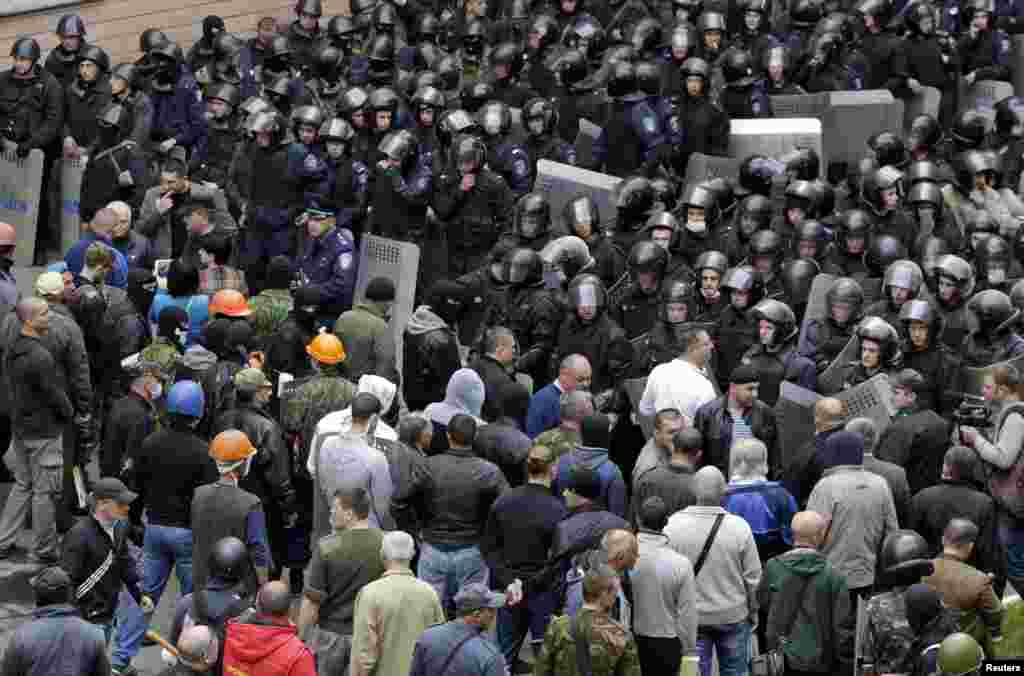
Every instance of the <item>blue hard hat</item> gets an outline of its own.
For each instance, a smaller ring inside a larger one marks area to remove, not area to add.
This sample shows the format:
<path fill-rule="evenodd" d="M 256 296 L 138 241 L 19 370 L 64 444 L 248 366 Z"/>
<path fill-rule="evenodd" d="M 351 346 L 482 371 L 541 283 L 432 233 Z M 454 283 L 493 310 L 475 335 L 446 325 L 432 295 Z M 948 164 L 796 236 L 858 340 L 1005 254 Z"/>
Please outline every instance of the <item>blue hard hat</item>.
<path fill-rule="evenodd" d="M 184 380 L 176 383 L 172 386 L 167 396 L 167 412 L 195 418 L 202 418 L 205 405 L 205 396 L 201 385 L 192 380 Z"/>

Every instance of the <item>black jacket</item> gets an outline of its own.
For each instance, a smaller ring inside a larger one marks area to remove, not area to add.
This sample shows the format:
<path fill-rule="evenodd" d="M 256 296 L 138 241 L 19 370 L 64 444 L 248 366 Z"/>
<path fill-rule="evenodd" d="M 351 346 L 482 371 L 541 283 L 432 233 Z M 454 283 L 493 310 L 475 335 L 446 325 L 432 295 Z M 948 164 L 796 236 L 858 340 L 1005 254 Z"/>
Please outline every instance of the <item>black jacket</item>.
<path fill-rule="evenodd" d="M 98 115 L 111 100 L 111 92 L 109 80 L 101 76 L 92 87 L 84 87 L 77 79 L 68 86 L 64 95 L 65 110 L 63 135 L 72 137 L 80 148 L 86 149 L 93 145 L 98 135 Z"/>
<path fill-rule="evenodd" d="M 507 480 L 495 464 L 477 457 L 468 449 L 450 449 L 445 452 L 428 458 L 426 462 L 430 480 L 426 487 L 424 525 L 422 535 L 424 540 L 433 544 L 463 546 L 474 545 L 478 543 L 491 507 L 495 500 L 508 486 Z"/>
<path fill-rule="evenodd" d="M 25 142 L 33 148 L 45 149 L 55 141 L 62 125 L 64 95 L 60 84 L 51 74 L 36 66 L 32 76 L 25 79 L 15 78 L 13 69 L 0 73 L 0 135 L 17 143 Z"/>
<path fill-rule="evenodd" d="M 482 410 L 482 418 L 489 423 L 496 421 L 502 415 L 501 400 L 499 394 L 502 387 L 515 382 L 505 368 L 491 356 L 484 355 L 475 360 L 470 367 L 478 373 L 485 385 L 485 398 Z"/>
<path fill-rule="evenodd" d="M 949 422 L 931 410 L 922 410 L 907 416 L 897 417 L 882 435 L 875 453 L 878 458 L 891 462 L 905 469 L 912 494 L 939 482 L 945 452 L 949 446 L 950 429 Z"/>
<path fill-rule="evenodd" d="M 413 315 L 405 332 L 403 343 L 403 395 L 410 410 L 422 410 L 431 403 L 444 400 L 448 381 L 461 365 L 457 338 L 453 330 L 425 306 L 421 306 Z M 423 322 L 413 321 L 422 318 Z"/>
<path fill-rule="evenodd" d="M 209 444 L 189 431 L 172 427 L 156 432 L 145 439 L 125 477 L 128 486 L 139 493 L 138 500 L 147 507 L 149 523 L 159 525 L 186 529 L 191 527 L 191 507 L 194 490 L 200 486 L 217 480 L 218 475 L 215 464 L 208 454 Z"/>
<path fill-rule="evenodd" d="M 135 393 L 130 393 L 114 403 L 107 418 L 100 458 L 100 472 L 103 477 L 115 477 L 120 476 L 126 460 L 134 455 L 141 447 L 144 440 L 154 431 L 155 411 L 151 404 Z"/>
<path fill-rule="evenodd" d="M 36 608 L 32 614 L 32 621 L 18 623 L 9 637 L 8 645 L 0 665 L 0 672 L 7 676 L 41 676 L 53 674 L 74 674 L 82 676 L 108 676 L 110 669 L 103 633 L 100 628 L 83 620 L 75 607 L 69 604 L 55 604 Z"/>
<path fill-rule="evenodd" d="M 32 439 L 58 437 L 66 423 L 72 419 L 74 411 L 71 401 L 53 376 L 56 366 L 53 356 L 39 338 L 19 335 L 6 352 L 3 367 L 7 382 L 6 386 L 11 390 L 11 429 L 19 436 Z"/>
<path fill-rule="evenodd" d="M 567 511 L 560 498 L 553 495 L 550 487 L 537 484 L 527 484 L 508 490 L 496 500 L 490 511 L 481 545 L 481 551 L 494 578 L 492 587 L 503 589 L 516 578 L 525 580 L 539 572 L 547 561 L 557 525 L 566 517 Z"/>
<path fill-rule="evenodd" d="M 729 450 L 732 445 L 732 416 L 728 409 L 727 394 L 705 404 L 698 409 L 694 421 L 694 428 L 702 433 L 704 441 L 702 462 L 704 466 L 713 465 L 719 468 L 725 476 L 729 476 Z M 768 447 L 768 462 L 771 479 L 781 475 L 781 460 L 778 445 L 778 435 L 774 411 L 761 401 L 756 400 L 751 410 L 749 422 L 753 435 Z"/>
<path fill-rule="evenodd" d="M 510 486 L 520 486 L 526 481 L 526 460 L 533 441 L 516 425 L 515 421 L 506 418 L 498 420 L 480 428 L 474 441 L 473 447 L 478 457 L 485 459 L 497 465 L 507 479 Z"/>
<path fill-rule="evenodd" d="M 123 584 L 136 601 L 141 600 L 140 581 L 136 564 L 126 545 L 128 527 L 122 523 L 115 526 L 113 541 L 93 516 L 81 518 L 64 537 L 61 567 L 70 575 L 75 594 L 75 603 L 85 619 L 98 624 L 106 623 L 112 620 L 117 607 L 120 590 Z M 100 570 L 109 554 L 113 555 L 112 562 L 94 584 L 89 584 L 94 574 Z"/>
<path fill-rule="evenodd" d="M 225 412 L 216 418 L 213 428 L 213 436 L 230 428 L 243 431 L 258 450 L 249 472 L 240 484 L 241 488 L 259 497 L 262 503 L 269 508 L 275 505 L 286 512 L 294 512 L 296 508 L 295 490 L 292 484 L 290 454 L 280 425 L 264 411 L 252 406 L 241 406 Z"/>

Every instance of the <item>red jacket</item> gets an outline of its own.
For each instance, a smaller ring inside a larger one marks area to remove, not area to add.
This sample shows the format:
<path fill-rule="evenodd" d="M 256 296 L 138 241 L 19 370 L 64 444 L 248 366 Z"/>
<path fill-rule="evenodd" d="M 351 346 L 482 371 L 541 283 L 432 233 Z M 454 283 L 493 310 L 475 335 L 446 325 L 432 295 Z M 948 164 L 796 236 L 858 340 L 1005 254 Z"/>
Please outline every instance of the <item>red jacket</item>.
<path fill-rule="evenodd" d="M 317 676 L 313 654 L 297 636 L 297 627 L 291 623 L 284 625 L 275 622 L 273 618 L 259 614 L 246 614 L 239 618 L 230 620 L 227 626 L 224 650 L 223 674 L 230 676 Z"/>

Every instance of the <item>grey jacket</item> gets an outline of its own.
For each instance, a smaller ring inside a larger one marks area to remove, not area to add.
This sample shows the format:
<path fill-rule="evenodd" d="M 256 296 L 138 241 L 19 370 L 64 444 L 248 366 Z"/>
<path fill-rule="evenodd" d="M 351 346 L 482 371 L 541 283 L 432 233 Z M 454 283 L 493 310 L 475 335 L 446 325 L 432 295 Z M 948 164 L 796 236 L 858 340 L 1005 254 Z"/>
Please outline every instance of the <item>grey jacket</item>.
<path fill-rule="evenodd" d="M 77 609 L 70 605 L 60 604 L 38 608 L 34 611 L 32 621 L 18 625 L 11 636 L 0 666 L 0 672 L 6 676 L 52 676 L 56 674 L 75 674 L 81 676 L 106 676 L 110 671 L 102 627 L 82 619 Z"/>
<path fill-rule="evenodd" d="M 139 233 L 152 239 L 158 258 L 171 258 L 172 229 L 176 226 L 171 222 L 174 208 L 162 214 L 157 209 L 157 204 L 163 193 L 158 185 L 147 190 L 143 199 L 136 227 Z M 211 222 L 218 225 L 230 221 L 231 230 L 237 227 L 229 213 L 227 199 L 221 189 L 200 183 L 192 183 L 188 201 L 195 202 L 206 202 L 211 208 Z"/>
<path fill-rule="evenodd" d="M 836 569 L 847 581 L 849 588 L 856 589 L 871 585 L 874 581 L 877 554 L 886 535 L 899 528 L 892 492 L 884 478 L 866 470 L 863 466 L 839 465 L 826 470 L 823 477 L 814 488 L 808 501 L 807 508 L 831 519 L 830 536 L 822 551 Z"/>
<path fill-rule="evenodd" d="M 642 531 L 637 534 L 639 545 L 639 558 L 631 577 L 633 596 L 633 631 L 637 636 L 666 638 L 679 637 L 684 655 L 696 655 L 697 620 L 696 603 L 696 588 L 692 562 L 687 558 L 670 548 L 668 537 L 663 534 Z"/>

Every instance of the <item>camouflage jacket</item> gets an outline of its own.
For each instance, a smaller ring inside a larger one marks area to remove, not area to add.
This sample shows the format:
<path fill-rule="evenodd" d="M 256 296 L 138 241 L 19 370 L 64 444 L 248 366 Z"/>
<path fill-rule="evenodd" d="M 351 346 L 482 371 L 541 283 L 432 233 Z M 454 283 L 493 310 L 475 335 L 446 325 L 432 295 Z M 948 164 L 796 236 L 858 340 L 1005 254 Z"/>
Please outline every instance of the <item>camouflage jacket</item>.
<path fill-rule="evenodd" d="M 293 307 L 293 301 L 290 291 L 283 289 L 266 289 L 249 301 L 252 312 L 252 320 L 255 336 L 259 339 L 265 339 L 274 333 L 286 320 Z"/>
<path fill-rule="evenodd" d="M 916 638 L 907 618 L 904 593 L 905 588 L 899 587 L 894 590 L 880 593 L 861 603 L 867 603 L 867 620 L 861 647 L 862 654 L 857 656 L 865 666 L 874 665 L 870 670 L 879 673 L 904 673 L 912 671 L 913 660 L 916 656 L 911 653 Z"/>
<path fill-rule="evenodd" d="M 177 369 L 181 361 L 182 355 L 176 347 L 164 337 L 157 336 L 150 345 L 144 348 L 139 355 L 139 366 L 143 372 L 150 372 L 162 379 L 166 386 L 174 382 Z"/>
<path fill-rule="evenodd" d="M 546 431 L 539 435 L 534 441 L 534 445 L 540 445 L 550 448 L 554 454 L 555 461 L 562 456 L 571 452 L 582 442 L 579 433 L 574 431 L 563 430 L 560 426 Z"/>
<path fill-rule="evenodd" d="M 640 676 L 641 672 L 636 643 L 628 630 L 605 614 L 583 608 L 576 614 L 577 633 L 588 640 L 591 657 L 592 676 Z M 569 616 L 559 616 L 552 619 L 545 636 L 541 652 L 534 666 L 534 676 L 579 676 L 576 649 Z"/>
<path fill-rule="evenodd" d="M 303 451 L 308 453 L 307 445 L 312 438 L 317 423 L 328 413 L 343 410 L 350 406 L 357 392 L 357 386 L 339 375 L 320 374 L 305 380 L 282 397 L 281 408 L 282 426 L 286 432 L 300 435 Z"/>

